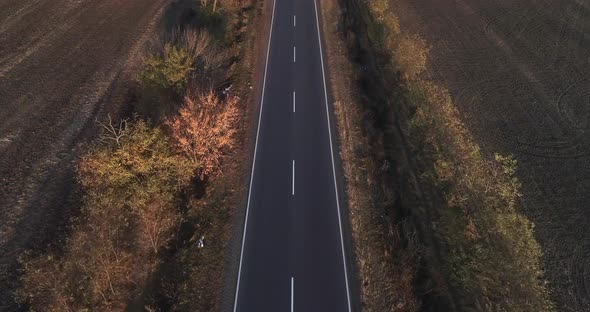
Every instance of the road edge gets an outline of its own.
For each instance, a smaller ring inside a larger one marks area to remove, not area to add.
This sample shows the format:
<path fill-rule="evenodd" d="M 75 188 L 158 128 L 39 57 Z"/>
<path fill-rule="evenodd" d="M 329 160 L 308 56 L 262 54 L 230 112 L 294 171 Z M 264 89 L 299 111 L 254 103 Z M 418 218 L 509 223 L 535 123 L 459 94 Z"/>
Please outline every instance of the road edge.
<path fill-rule="evenodd" d="M 314 0 L 314 4 L 320 45 L 320 51 L 322 59 L 323 81 L 326 94 L 326 103 L 329 122 L 330 139 L 332 144 L 332 154 L 333 170 L 339 204 L 339 221 L 341 228 L 341 243 L 343 255 L 345 259 L 345 269 L 348 275 L 347 280 L 348 303 L 350 311 L 361 311 L 361 305 L 359 291 L 358 271 L 355 260 L 350 218 L 349 202 L 346 190 L 346 180 L 343 171 L 343 163 L 341 158 L 340 137 L 340 132 L 338 128 L 338 120 L 334 108 L 334 100 L 330 78 L 331 76 L 330 68 L 326 49 L 327 45 L 325 39 L 324 14 L 321 1 Z"/>
<path fill-rule="evenodd" d="M 254 41 L 253 52 L 255 56 L 253 61 L 254 69 L 252 73 L 253 83 L 253 96 L 249 102 L 250 106 L 248 113 L 249 124 L 244 144 L 247 155 L 244 160 L 250 164 L 242 174 L 244 189 L 240 189 L 240 198 L 239 205 L 233 209 L 231 236 L 227 248 L 227 269 L 225 273 L 225 284 L 221 307 L 221 311 L 234 311 L 239 281 L 247 221 L 247 217 L 252 178 L 253 174 L 257 141 L 262 113 L 263 88 L 265 79 L 272 27 L 272 19 L 275 0 L 258 0 L 263 3 L 258 9 L 262 10 L 257 17 L 257 29 L 261 30 L 258 37 Z"/>

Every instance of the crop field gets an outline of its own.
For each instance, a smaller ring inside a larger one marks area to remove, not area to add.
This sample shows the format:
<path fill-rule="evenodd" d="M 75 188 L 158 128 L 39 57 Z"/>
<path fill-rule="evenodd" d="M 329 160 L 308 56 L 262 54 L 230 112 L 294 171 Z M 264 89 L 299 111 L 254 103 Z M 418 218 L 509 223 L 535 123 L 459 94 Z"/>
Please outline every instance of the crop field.
<path fill-rule="evenodd" d="M 535 223 L 536 236 L 544 251 L 543 262 L 546 278 L 559 311 L 590 311 L 590 212 L 590 110 L 590 2 L 581 0 L 392 0 L 392 5 L 403 29 L 426 39 L 430 49 L 427 75 L 447 87 L 464 120 L 486 152 L 512 153 L 519 162 L 518 177 L 522 183 L 524 213 Z"/>
<path fill-rule="evenodd" d="M 1 0 L 0 5 L 0 286 L 0 310 L 15 310 L 13 295 L 18 279 L 17 259 L 25 249 L 37 250 L 61 237 L 59 227 L 66 224 L 77 208 L 73 189 L 73 163 L 86 140 L 92 136 L 96 118 L 103 118 L 108 113 L 116 117 L 127 95 L 132 80 L 131 69 L 139 58 L 140 47 L 156 24 L 167 0 Z"/>

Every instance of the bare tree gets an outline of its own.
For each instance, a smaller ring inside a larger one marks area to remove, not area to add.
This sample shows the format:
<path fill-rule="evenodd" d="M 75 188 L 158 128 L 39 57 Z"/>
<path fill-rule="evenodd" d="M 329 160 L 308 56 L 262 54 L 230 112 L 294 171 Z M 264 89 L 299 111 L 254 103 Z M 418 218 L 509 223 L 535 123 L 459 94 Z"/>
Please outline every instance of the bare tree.
<path fill-rule="evenodd" d="M 146 207 L 137 210 L 138 218 L 138 233 L 141 241 L 149 246 L 154 255 L 158 254 L 159 250 L 167 244 L 172 237 L 174 227 L 179 223 L 180 217 L 172 205 L 161 198 L 156 197 Z"/>
<path fill-rule="evenodd" d="M 102 128 L 101 134 L 99 136 L 100 141 L 104 143 L 108 143 L 115 142 L 119 148 L 121 145 L 121 139 L 126 136 L 128 136 L 128 119 L 121 119 L 118 125 L 113 125 L 113 123 L 110 115 L 111 114 L 107 115 L 108 122 L 105 124 L 101 122 L 97 119 L 96 121 Z"/>

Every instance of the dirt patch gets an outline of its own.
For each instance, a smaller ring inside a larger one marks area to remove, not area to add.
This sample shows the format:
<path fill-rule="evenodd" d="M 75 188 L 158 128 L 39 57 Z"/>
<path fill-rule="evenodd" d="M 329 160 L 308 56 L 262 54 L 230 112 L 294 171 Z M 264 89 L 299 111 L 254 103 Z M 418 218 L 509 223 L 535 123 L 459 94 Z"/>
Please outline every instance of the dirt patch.
<path fill-rule="evenodd" d="M 40 251 L 46 245 L 62 238 L 69 218 L 78 211 L 78 196 L 74 186 L 73 162 L 84 148 L 84 144 L 95 135 L 94 119 L 110 113 L 116 117 L 126 101 L 141 47 L 155 27 L 167 0 L 141 1 L 137 0 L 63 1 L 28 0 L 4 2 L 1 7 L 0 42 L 0 184 L 0 282 L 3 286 L 0 295 L 0 310 L 17 310 L 13 295 L 19 274 L 17 260 L 23 250 L 31 248 Z"/>
<path fill-rule="evenodd" d="M 590 97 L 588 92 L 590 63 L 587 57 L 590 42 L 588 18 L 590 14 L 590 6 L 582 1 L 567 0 L 555 1 L 445 1 L 420 0 L 416 1 L 392 0 L 392 5 L 403 29 L 419 34 L 426 39 L 430 47 L 430 58 L 427 76 L 446 86 L 469 128 L 486 152 L 512 153 L 519 162 L 518 178 L 522 183 L 524 212 L 536 224 L 535 233 L 544 253 L 543 260 L 544 270 L 559 311 L 585 311 L 590 309 L 590 290 L 587 283 L 590 266 L 590 232 L 585 225 L 590 221 L 590 214 L 587 210 L 587 191 L 590 187 L 590 162 L 588 137 L 590 106 Z"/>

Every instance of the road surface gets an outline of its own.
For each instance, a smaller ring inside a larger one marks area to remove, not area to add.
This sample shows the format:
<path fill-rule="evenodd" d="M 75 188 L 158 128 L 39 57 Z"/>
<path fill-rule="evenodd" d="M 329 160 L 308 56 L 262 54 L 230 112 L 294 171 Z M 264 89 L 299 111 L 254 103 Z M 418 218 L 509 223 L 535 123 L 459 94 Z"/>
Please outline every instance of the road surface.
<path fill-rule="evenodd" d="M 335 176 L 334 149 L 330 124 L 318 22 L 317 5 L 314 0 L 276 0 L 273 5 L 273 14 L 266 63 L 258 128 L 250 184 L 234 306 L 234 311 L 244 312 L 285 311 L 350 311 L 350 298 L 342 231 L 341 210 Z"/>

